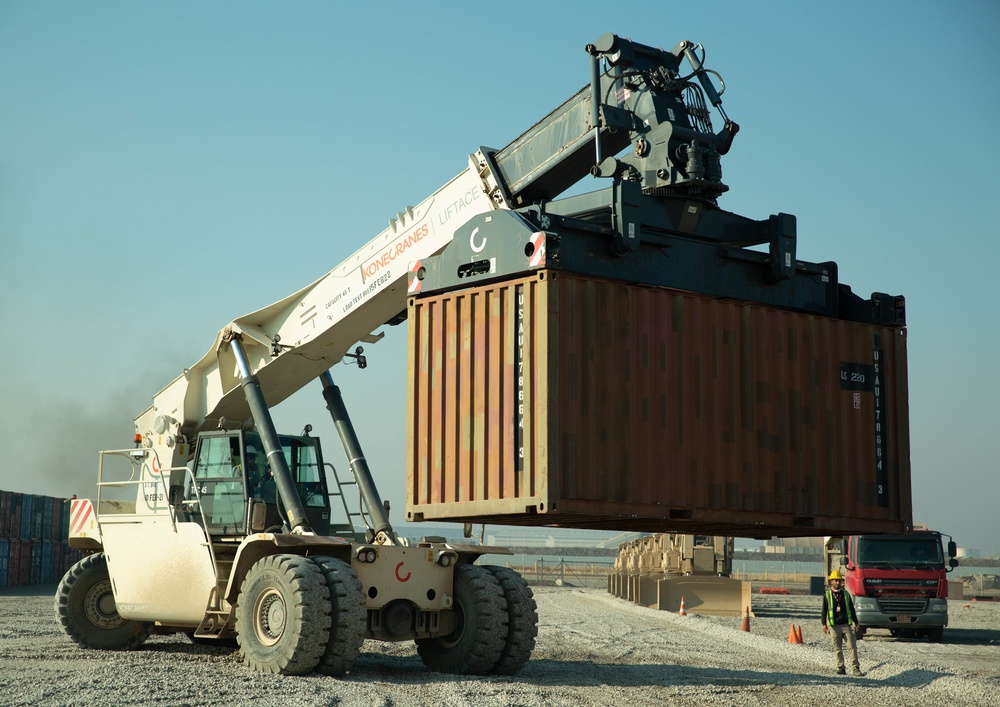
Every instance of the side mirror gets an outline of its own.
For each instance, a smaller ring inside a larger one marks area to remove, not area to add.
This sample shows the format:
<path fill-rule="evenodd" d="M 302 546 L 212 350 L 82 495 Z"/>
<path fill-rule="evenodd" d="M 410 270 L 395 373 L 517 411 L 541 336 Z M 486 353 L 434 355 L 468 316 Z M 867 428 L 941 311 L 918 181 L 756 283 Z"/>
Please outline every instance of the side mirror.
<path fill-rule="evenodd" d="M 848 564 L 848 558 L 845 556 L 841 556 L 839 562 L 841 566 L 846 567 Z"/>
<path fill-rule="evenodd" d="M 948 542 L 948 553 L 950 557 L 954 558 L 957 554 L 957 546 L 954 540 Z"/>
<path fill-rule="evenodd" d="M 959 560 L 953 557 L 952 557 L 949 562 L 949 566 L 953 569 L 959 566 Z"/>
<path fill-rule="evenodd" d="M 266 505 L 263 501 L 254 500 L 252 503 L 250 514 L 250 526 L 252 532 L 261 532 L 265 529 Z"/>

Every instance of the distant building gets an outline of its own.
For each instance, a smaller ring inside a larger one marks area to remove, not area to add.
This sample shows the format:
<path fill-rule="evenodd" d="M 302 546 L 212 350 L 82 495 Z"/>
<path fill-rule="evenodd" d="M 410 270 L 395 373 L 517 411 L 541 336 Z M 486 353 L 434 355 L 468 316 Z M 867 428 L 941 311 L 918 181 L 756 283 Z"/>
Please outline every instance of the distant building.
<path fill-rule="evenodd" d="M 633 533 L 617 533 L 609 531 L 599 531 L 542 527 L 511 527 L 488 525 L 486 533 L 486 539 L 488 544 L 512 547 L 545 547 L 549 548 L 566 547 L 608 547 L 617 548 L 620 543 L 637 536 Z M 476 525 L 474 535 L 477 539 L 482 526 Z"/>
<path fill-rule="evenodd" d="M 765 553 L 784 554 L 788 554 L 823 555 L 824 537 L 803 537 L 801 538 L 772 538 L 766 541 L 763 549 Z"/>

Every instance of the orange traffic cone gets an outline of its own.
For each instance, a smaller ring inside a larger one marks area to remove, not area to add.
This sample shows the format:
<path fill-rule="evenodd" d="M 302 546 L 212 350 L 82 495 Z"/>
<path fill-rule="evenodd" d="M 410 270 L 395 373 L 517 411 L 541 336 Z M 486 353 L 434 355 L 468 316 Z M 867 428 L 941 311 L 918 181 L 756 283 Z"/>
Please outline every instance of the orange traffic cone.
<path fill-rule="evenodd" d="M 797 643 L 802 645 L 804 642 L 802 635 L 801 625 L 796 625 L 795 629 L 796 633 Z"/>
<path fill-rule="evenodd" d="M 788 634 L 787 642 L 791 644 L 795 644 L 798 642 L 794 624 L 790 626 L 789 636 Z"/>
<path fill-rule="evenodd" d="M 750 616 L 749 607 L 746 607 L 746 612 L 742 619 L 741 626 L 741 631 L 750 632 Z"/>
<path fill-rule="evenodd" d="M 685 597 L 682 595 L 680 602 L 679 615 L 682 616 L 687 616 L 685 604 Z"/>

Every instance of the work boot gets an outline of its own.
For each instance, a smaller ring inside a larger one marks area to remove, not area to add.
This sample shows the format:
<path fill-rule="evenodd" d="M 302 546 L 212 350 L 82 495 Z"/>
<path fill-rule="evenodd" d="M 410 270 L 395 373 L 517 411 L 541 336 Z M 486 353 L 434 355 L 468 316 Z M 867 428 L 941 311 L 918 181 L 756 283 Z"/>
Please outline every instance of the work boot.
<path fill-rule="evenodd" d="M 864 672 L 861 671 L 860 667 L 855 667 L 853 670 L 853 675 L 859 677 L 864 676 Z"/>
<path fill-rule="evenodd" d="M 837 674 L 840 675 L 844 675 L 846 674 L 846 670 L 844 666 L 839 666 L 837 669 Z"/>

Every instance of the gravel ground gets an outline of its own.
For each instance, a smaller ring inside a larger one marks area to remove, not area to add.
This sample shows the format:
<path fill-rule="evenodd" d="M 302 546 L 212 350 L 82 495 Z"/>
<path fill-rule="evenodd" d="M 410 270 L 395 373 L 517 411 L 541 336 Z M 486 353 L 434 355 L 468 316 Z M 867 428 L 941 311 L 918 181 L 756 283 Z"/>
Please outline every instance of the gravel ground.
<path fill-rule="evenodd" d="M 942 645 L 872 634 L 859 646 L 864 678 L 835 676 L 832 651 L 818 624 L 819 596 L 755 596 L 750 633 L 741 632 L 739 618 L 684 617 L 635 606 L 597 589 L 536 587 L 540 634 L 532 660 L 514 677 L 466 678 L 427 672 L 410 643 L 391 644 L 367 642 L 352 674 L 344 679 L 261 675 L 244 668 L 233 650 L 190 644 L 185 637 L 152 637 L 141 649 L 128 653 L 84 651 L 72 644 L 56 625 L 52 607 L 53 585 L 15 594 L 0 592 L 0 701 L 7 705 L 256 705 L 491 705 L 797 705 L 829 702 L 886 706 L 940 704 L 995 705 L 1000 683 L 1000 603 L 951 603 L 951 622 Z M 805 645 L 790 645 L 786 640 L 791 623 L 801 624 Z"/>

